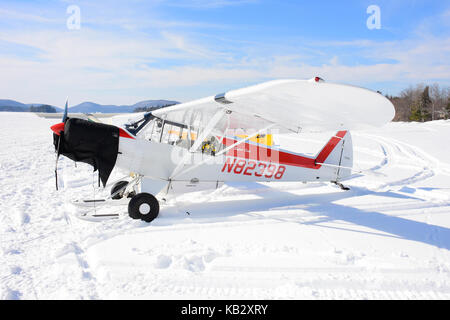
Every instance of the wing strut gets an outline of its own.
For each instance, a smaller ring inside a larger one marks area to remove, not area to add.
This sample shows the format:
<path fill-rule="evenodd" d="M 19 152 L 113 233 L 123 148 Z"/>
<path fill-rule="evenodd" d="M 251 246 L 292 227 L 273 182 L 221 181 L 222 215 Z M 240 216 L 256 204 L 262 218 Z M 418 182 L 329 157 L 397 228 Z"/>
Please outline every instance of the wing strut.
<path fill-rule="evenodd" d="M 195 151 L 202 143 L 205 139 L 211 132 L 214 128 L 215 126 L 221 119 L 226 112 L 226 110 L 222 108 L 221 107 L 211 119 L 207 126 L 205 128 L 192 146 L 189 151 L 191 153 Z"/>
<path fill-rule="evenodd" d="M 205 128 L 189 150 L 183 157 L 172 173 L 171 178 L 170 176 L 169 180 L 173 179 L 174 176 L 177 175 L 184 165 L 186 161 L 191 155 L 191 153 L 195 151 L 201 144 L 214 128 L 217 123 L 221 120 L 223 116 L 226 112 L 226 109 L 220 108 L 211 119 L 207 126 Z"/>

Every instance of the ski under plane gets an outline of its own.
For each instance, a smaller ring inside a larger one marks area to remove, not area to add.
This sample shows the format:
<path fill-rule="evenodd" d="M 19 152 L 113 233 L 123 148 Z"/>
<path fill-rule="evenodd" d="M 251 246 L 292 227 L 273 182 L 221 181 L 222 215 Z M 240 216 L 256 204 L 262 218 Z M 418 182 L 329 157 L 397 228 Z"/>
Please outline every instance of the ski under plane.
<path fill-rule="evenodd" d="M 305 182 L 326 181 L 335 183 L 344 188 L 340 181 L 351 176 L 353 164 L 353 150 L 350 130 L 384 125 L 395 116 L 392 103 L 381 94 L 358 87 L 324 82 L 320 77 L 309 80 L 277 80 L 145 113 L 112 117 L 112 125 L 67 117 L 67 104 L 62 123 L 52 126 L 57 160 L 60 155 L 92 165 L 99 173 L 99 178 L 105 187 L 113 169 L 118 168 L 129 173 L 128 178 L 117 182 L 113 185 L 109 199 L 100 201 L 107 203 L 119 200 L 128 202 L 128 213 L 131 218 L 150 222 L 158 216 L 159 206 L 158 197 L 168 194 L 218 188 L 226 181 L 301 181 Z M 274 133 L 287 133 L 320 132 L 332 130 L 337 132 L 314 157 L 278 148 L 274 145 Z M 81 203 L 88 204 L 93 201 L 88 200 Z"/>

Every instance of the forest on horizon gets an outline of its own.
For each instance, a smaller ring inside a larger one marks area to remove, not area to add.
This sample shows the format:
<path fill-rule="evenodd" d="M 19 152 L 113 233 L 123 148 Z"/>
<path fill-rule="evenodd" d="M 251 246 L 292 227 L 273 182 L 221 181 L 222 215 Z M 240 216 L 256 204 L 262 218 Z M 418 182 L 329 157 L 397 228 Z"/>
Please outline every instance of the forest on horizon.
<path fill-rule="evenodd" d="M 450 87 L 442 87 L 436 83 L 431 85 L 419 84 L 407 88 L 401 91 L 398 96 L 385 95 L 394 105 L 396 114 L 393 121 L 403 121 L 407 122 L 412 121 L 422 122 L 435 120 L 450 119 Z"/>

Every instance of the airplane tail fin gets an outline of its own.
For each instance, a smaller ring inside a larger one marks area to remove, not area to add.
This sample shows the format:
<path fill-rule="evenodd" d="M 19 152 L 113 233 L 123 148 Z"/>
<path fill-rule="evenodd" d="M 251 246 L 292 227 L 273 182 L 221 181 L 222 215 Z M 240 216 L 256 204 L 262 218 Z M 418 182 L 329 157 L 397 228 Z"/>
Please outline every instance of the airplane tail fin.
<path fill-rule="evenodd" d="M 339 131 L 336 135 L 331 138 L 327 144 L 318 155 L 316 159 L 316 164 L 331 167 L 335 169 L 335 181 L 338 182 L 348 177 L 352 174 L 353 160 L 353 150 L 352 139 L 351 135 L 349 131 Z"/>

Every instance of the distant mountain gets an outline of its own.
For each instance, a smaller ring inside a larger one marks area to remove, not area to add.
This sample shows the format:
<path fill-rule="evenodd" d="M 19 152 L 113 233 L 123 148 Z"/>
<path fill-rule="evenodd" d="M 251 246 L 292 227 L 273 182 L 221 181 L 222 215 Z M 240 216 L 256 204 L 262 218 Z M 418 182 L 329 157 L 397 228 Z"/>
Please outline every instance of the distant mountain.
<path fill-rule="evenodd" d="M 4 106 L 19 107 L 27 107 L 27 105 L 13 100 L 5 99 L 0 99 L 0 106 Z"/>
<path fill-rule="evenodd" d="M 165 100 L 146 100 L 130 105 L 103 105 L 92 102 L 84 102 L 72 107 L 69 107 L 69 112 L 74 113 L 128 113 L 135 112 L 137 109 L 141 111 L 147 109 L 157 109 L 169 105 L 179 104 L 179 101 Z M 42 103 L 30 103 L 26 104 L 12 100 L 4 99 L 0 99 L 0 111 L 27 112 L 31 110 L 47 110 L 49 105 Z M 64 109 L 53 106 L 49 106 L 56 109 L 56 112 L 64 112 Z"/>
<path fill-rule="evenodd" d="M 157 108 L 168 105 L 178 104 L 180 102 L 165 100 L 146 100 L 137 103 L 133 105 L 119 105 L 121 106 L 113 105 L 102 105 L 91 102 L 84 102 L 75 106 L 69 108 L 69 113 L 130 113 L 134 112 L 138 108 L 148 108 L 152 107 Z"/>
<path fill-rule="evenodd" d="M 69 113 L 132 113 L 137 109 L 141 110 L 154 108 L 156 109 L 164 106 L 177 104 L 180 102 L 168 100 L 145 100 L 132 105 L 102 105 L 92 102 L 84 102 L 69 108 Z M 0 99 L 0 111 L 27 112 L 31 110 L 45 110 L 49 109 L 47 106 L 55 108 L 57 113 L 61 113 L 65 110 L 62 108 L 40 103 L 25 104 L 13 100 L 5 99 Z"/>
<path fill-rule="evenodd" d="M 24 112 L 28 111 L 29 107 L 25 104 L 13 100 L 5 99 L 0 99 L 0 111 L 7 111 L 20 112 Z"/>
<path fill-rule="evenodd" d="M 72 107 L 69 107 L 69 113 L 130 113 L 134 111 L 131 106 L 104 105 L 96 104 L 98 103 L 88 102 L 83 102 L 83 103 L 76 105 Z"/>
<path fill-rule="evenodd" d="M 40 103 L 26 104 L 18 102 L 13 100 L 7 99 L 0 99 L 0 111 L 25 112 L 30 112 L 28 111 L 37 112 L 41 112 L 39 111 L 48 112 L 54 112 L 53 108 L 58 112 L 63 112 L 63 109 L 53 106 L 45 104 Z"/>

